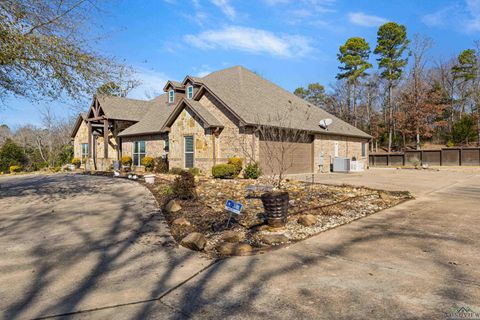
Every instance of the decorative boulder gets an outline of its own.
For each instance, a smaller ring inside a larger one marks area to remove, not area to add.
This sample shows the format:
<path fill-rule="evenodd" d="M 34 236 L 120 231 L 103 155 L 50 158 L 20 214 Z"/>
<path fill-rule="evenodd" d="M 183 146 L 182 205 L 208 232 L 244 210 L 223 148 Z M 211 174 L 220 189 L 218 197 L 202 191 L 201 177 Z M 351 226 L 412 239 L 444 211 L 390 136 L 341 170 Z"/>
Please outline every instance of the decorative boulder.
<path fill-rule="evenodd" d="M 189 234 L 181 240 L 181 245 L 188 248 L 192 250 L 200 251 L 203 250 L 206 244 L 206 239 L 204 235 L 200 233 L 196 232 L 194 232 Z"/>
<path fill-rule="evenodd" d="M 258 237 L 259 240 L 264 243 L 268 245 L 274 245 L 286 243 L 289 241 L 288 237 L 282 234 L 260 234 Z"/>
<path fill-rule="evenodd" d="M 216 248 L 216 249 L 220 255 L 224 256 L 241 255 L 245 255 L 251 253 L 253 249 L 249 244 L 241 243 L 220 243 Z"/>
<path fill-rule="evenodd" d="M 226 242 L 232 243 L 236 243 L 241 241 L 245 239 L 246 236 L 245 233 L 246 232 L 240 231 L 229 230 L 229 231 L 224 232 L 221 238 L 223 240 Z"/>
<path fill-rule="evenodd" d="M 172 225 L 176 226 L 185 227 L 191 226 L 191 223 L 186 219 L 187 218 L 182 217 L 175 219 L 172 223 Z"/>
<path fill-rule="evenodd" d="M 168 213 L 172 213 L 180 211 L 182 209 L 180 205 L 174 200 L 170 200 L 165 207 L 165 209 Z"/>
<path fill-rule="evenodd" d="M 313 215 L 303 215 L 299 217 L 297 221 L 298 223 L 306 227 L 308 227 L 316 224 L 317 220 L 315 216 Z"/>

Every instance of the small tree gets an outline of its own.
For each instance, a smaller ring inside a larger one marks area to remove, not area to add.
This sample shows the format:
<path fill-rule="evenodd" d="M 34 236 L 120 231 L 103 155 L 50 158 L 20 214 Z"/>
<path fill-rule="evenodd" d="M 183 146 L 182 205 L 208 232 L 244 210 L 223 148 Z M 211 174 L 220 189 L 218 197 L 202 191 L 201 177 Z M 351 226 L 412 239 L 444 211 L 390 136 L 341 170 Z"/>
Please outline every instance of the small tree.
<path fill-rule="evenodd" d="M 267 121 L 262 122 L 268 124 L 256 126 L 261 139 L 268 142 L 261 145 L 263 153 L 268 160 L 266 163 L 270 176 L 273 185 L 279 188 L 284 178 L 287 171 L 293 166 L 294 162 L 293 156 L 298 147 L 298 143 L 307 142 L 311 142 L 311 133 L 304 130 L 298 129 L 299 125 L 294 123 L 295 118 L 300 118 L 305 122 L 310 118 L 310 114 L 306 111 L 300 111 L 293 106 L 291 101 L 289 101 L 286 109 L 280 111 L 275 114 L 269 114 Z"/>
<path fill-rule="evenodd" d="M 472 116 L 468 115 L 464 115 L 458 122 L 454 124 L 453 129 L 452 136 L 453 134 L 453 140 L 458 143 L 463 143 L 467 144 L 472 141 L 476 138 L 476 133 L 475 122 Z"/>
<path fill-rule="evenodd" d="M 3 145 L 0 149 L 0 171 L 5 172 L 9 170 L 10 166 L 23 166 L 27 163 L 27 159 L 24 153 L 22 148 L 18 145 L 11 139 L 8 137 Z"/>

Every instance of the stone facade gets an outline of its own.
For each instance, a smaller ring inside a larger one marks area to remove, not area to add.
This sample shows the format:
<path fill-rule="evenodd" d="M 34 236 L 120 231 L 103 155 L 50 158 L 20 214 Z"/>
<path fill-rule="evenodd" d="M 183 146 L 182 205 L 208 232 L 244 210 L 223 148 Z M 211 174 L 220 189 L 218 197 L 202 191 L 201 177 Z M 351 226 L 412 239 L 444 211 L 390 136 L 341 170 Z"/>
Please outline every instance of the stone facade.
<path fill-rule="evenodd" d="M 258 160 L 258 135 L 253 134 L 252 131 L 240 129 L 238 122 L 211 94 L 207 93 L 199 99 L 203 106 L 223 124 L 224 128 L 214 131 L 211 129 L 205 129 L 202 122 L 188 107 L 183 110 L 171 125 L 169 135 L 170 148 L 169 155 L 169 162 L 170 168 L 176 167 L 185 168 L 184 147 L 184 136 L 194 136 L 194 167 L 199 168 L 204 174 L 210 174 L 213 165 L 227 162 L 228 158 L 236 156 L 242 158 L 245 163 L 254 160 Z"/>
<path fill-rule="evenodd" d="M 145 141 L 145 152 L 147 156 L 155 158 L 163 156 L 165 149 L 165 142 L 167 135 L 165 134 L 160 134 L 156 135 L 146 135 L 126 137 L 122 138 L 122 156 L 129 156 L 133 158 L 133 142 L 138 141 Z"/>
<path fill-rule="evenodd" d="M 330 171 L 331 159 L 336 156 L 353 159 L 351 158 L 354 157 L 358 160 L 364 160 L 365 169 L 368 165 L 369 158 L 368 155 L 368 140 L 366 139 L 352 137 L 323 134 L 316 134 L 314 141 L 314 164 L 315 172 L 325 173 Z M 362 157 L 362 143 L 365 143 L 365 156 Z M 323 156 L 323 166 L 320 165 L 320 160 L 322 154 Z M 337 147 L 338 154 L 334 154 Z"/>
<path fill-rule="evenodd" d="M 82 160 L 82 144 L 87 143 L 88 143 L 88 127 L 85 121 L 82 121 L 82 122 L 75 136 L 73 141 L 74 149 L 74 158 L 77 158 Z"/>

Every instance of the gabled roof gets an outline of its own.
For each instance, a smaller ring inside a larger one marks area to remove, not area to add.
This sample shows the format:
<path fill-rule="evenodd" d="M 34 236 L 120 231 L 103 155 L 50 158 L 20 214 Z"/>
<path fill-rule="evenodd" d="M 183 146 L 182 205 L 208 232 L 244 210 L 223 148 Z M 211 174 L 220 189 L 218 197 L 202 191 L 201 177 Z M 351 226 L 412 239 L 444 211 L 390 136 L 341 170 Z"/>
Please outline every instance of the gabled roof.
<path fill-rule="evenodd" d="M 185 107 L 192 111 L 195 115 L 201 119 L 204 124 L 204 128 L 222 128 L 225 126 L 213 115 L 198 101 L 183 98 L 180 103 L 178 103 L 165 122 L 164 126 L 161 131 L 165 132 L 168 131 L 168 127 L 171 126 L 180 113 Z"/>
<path fill-rule="evenodd" d="M 129 136 L 145 134 L 158 134 L 162 128 L 169 115 L 170 115 L 175 107 L 167 103 L 167 95 L 166 93 L 159 96 L 152 100 L 148 101 L 149 109 L 138 122 L 122 131 L 118 136 Z"/>
<path fill-rule="evenodd" d="M 103 95 L 96 96 L 96 98 L 106 118 L 119 120 L 140 121 L 144 117 L 146 113 L 149 109 L 150 105 L 149 101 L 139 100 L 126 98 L 122 97 Z"/>
<path fill-rule="evenodd" d="M 196 97 L 200 96 L 203 90 L 207 90 L 214 94 L 224 105 L 246 125 L 268 125 L 307 130 L 313 132 L 354 136 L 369 138 L 369 135 L 320 108 L 313 105 L 252 72 L 240 66 L 233 67 L 212 73 L 198 80 L 205 85 L 197 92 Z M 333 123 L 329 126 L 328 131 L 319 127 L 319 121 L 326 118 L 333 118 Z M 283 116 L 288 115 L 288 120 Z"/>
<path fill-rule="evenodd" d="M 172 86 L 175 89 L 184 89 L 182 83 L 173 80 L 169 80 L 164 87 L 164 91 L 167 91 L 168 87 Z"/>
<path fill-rule="evenodd" d="M 83 121 L 85 121 L 87 117 L 87 113 L 85 112 L 81 112 L 77 117 L 72 131 L 71 134 L 71 138 L 75 138 L 77 132 L 81 125 Z"/>

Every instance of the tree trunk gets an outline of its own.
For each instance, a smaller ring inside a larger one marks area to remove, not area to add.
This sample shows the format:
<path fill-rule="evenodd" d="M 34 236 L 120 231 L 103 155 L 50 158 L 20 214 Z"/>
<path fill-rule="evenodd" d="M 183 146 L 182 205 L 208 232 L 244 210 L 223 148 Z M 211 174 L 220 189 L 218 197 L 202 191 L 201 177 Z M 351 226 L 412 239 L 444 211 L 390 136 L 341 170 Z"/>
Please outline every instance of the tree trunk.
<path fill-rule="evenodd" d="M 353 106 L 353 114 L 354 120 L 353 118 L 354 126 L 357 127 L 357 116 L 356 99 L 356 84 L 354 80 L 353 85 L 353 102 L 352 100 Z"/>
<path fill-rule="evenodd" d="M 416 139 L 416 150 L 420 150 L 420 135 L 417 130 Z"/>

